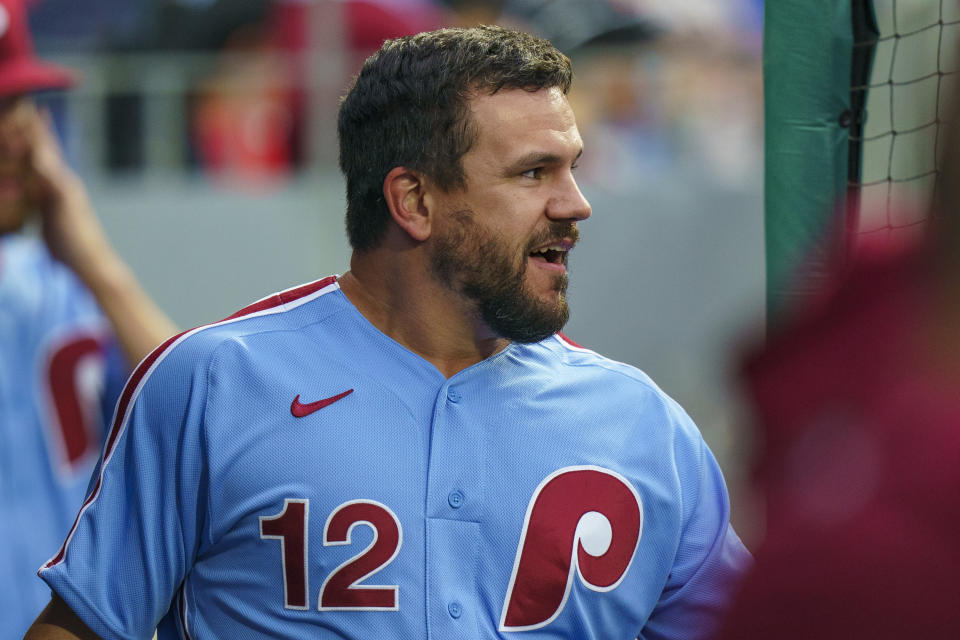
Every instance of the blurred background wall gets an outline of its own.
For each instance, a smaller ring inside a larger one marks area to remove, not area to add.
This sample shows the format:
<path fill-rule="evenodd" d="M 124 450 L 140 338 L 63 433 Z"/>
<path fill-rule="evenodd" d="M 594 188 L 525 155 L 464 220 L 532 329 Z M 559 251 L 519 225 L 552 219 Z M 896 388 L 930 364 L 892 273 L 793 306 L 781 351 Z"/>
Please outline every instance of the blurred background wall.
<path fill-rule="evenodd" d="M 571 319 L 566 332 L 579 343 L 645 370 L 693 416 L 724 466 L 734 501 L 734 522 L 748 540 L 755 528 L 754 513 L 741 491 L 747 431 L 731 367 L 744 340 L 756 335 L 763 322 L 764 266 L 762 207 L 761 0 L 269 0 L 33 0 L 30 20 L 40 54 L 82 71 L 82 86 L 68 94 L 46 97 L 73 164 L 85 179 L 110 237 L 157 301 L 183 328 L 214 321 L 271 292 L 346 269 L 349 254 L 343 224 L 343 184 L 336 167 L 335 117 L 338 99 L 363 60 L 385 39 L 434 27 L 494 22 L 520 27 L 549 38 L 574 60 L 575 82 L 570 96 L 586 146 L 578 176 L 595 214 L 582 227 L 582 242 L 571 258 Z"/>

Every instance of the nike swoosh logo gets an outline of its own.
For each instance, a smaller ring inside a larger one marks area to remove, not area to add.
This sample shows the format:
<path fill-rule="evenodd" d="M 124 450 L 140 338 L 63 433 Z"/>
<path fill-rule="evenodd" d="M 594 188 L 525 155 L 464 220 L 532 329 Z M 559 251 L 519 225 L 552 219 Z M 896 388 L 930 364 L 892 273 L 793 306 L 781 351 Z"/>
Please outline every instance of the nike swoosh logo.
<path fill-rule="evenodd" d="M 291 405 L 290 411 L 293 416 L 299 418 L 305 417 L 338 401 L 353 393 L 354 389 L 348 390 L 327 398 L 313 402 L 304 404 L 300 402 L 300 395 L 298 394 L 294 399 Z"/>

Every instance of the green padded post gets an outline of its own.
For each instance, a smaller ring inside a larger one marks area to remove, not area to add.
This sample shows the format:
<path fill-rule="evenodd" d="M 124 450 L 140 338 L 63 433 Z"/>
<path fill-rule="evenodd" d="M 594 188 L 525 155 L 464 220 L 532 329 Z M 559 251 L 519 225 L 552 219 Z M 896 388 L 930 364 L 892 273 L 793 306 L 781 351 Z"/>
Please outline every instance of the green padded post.
<path fill-rule="evenodd" d="M 834 213 L 844 205 L 846 194 L 850 113 L 850 86 L 853 49 L 852 0 L 775 0 L 765 4 L 763 72 L 765 111 L 765 224 L 768 318 L 773 323 L 784 308 L 818 287 L 828 273 L 832 250 L 823 240 L 836 219 Z"/>

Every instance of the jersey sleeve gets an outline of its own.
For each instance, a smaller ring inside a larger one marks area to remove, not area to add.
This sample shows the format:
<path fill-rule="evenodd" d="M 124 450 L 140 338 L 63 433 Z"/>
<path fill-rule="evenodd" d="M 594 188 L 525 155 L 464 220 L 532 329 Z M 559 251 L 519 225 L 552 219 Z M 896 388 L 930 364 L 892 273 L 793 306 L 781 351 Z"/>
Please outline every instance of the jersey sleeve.
<path fill-rule="evenodd" d="M 208 359 L 189 340 L 171 348 L 172 338 L 139 365 L 125 386 L 102 455 L 91 480 L 88 495 L 65 542 L 57 554 L 39 570 L 39 575 L 101 638 L 150 638 L 159 620 L 167 613 L 202 541 L 207 490 L 203 470 L 203 426 Z"/>
<path fill-rule="evenodd" d="M 673 408 L 679 425 L 675 451 L 675 461 L 680 481 L 683 516 L 683 528 L 671 571 L 661 597 L 644 628 L 641 640 L 694 640 L 712 638 L 744 573 L 752 563 L 752 557 L 729 522 L 730 508 L 726 486 L 718 463 L 689 417 L 675 404 Z"/>

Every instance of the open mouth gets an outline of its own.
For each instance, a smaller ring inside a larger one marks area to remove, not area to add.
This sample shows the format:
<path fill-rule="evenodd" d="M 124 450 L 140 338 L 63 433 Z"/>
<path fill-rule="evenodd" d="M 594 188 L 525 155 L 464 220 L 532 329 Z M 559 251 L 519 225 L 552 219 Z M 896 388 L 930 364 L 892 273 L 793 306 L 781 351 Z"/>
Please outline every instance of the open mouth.
<path fill-rule="evenodd" d="M 572 247 L 572 242 L 562 241 L 543 246 L 530 252 L 529 256 L 534 260 L 557 265 L 565 265 L 569 251 Z"/>
<path fill-rule="evenodd" d="M 530 256 L 534 259 L 543 261 L 554 264 L 565 264 L 567 254 L 567 250 L 551 246 L 552 247 L 546 247 L 530 253 Z"/>

